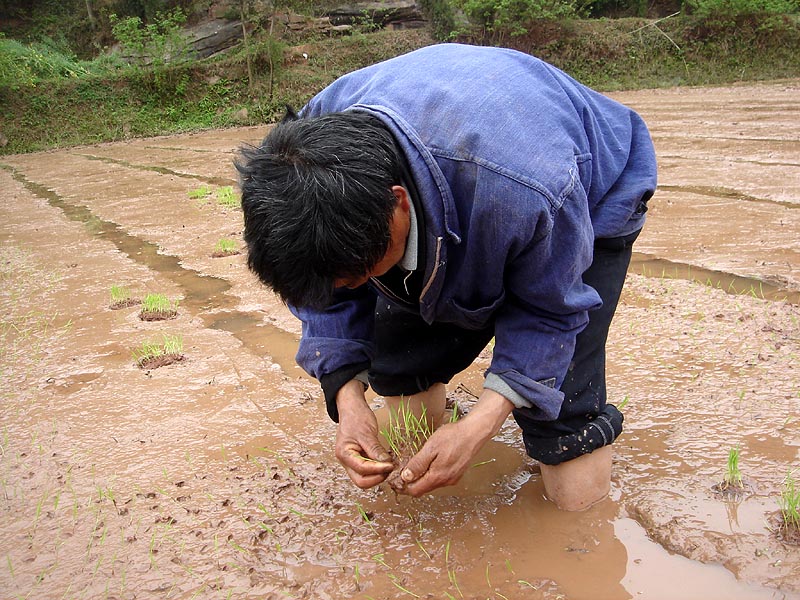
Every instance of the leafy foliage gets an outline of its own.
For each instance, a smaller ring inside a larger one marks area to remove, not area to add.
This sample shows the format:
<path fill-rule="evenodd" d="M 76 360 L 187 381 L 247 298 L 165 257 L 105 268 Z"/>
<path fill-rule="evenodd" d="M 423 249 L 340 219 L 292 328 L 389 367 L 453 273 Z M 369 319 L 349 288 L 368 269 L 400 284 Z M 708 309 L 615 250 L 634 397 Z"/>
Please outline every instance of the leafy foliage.
<path fill-rule="evenodd" d="M 23 44 L 15 40 L 7 39 L 0 34 L 0 86 L 7 86 L 15 90 L 25 87 L 35 86 L 38 81 L 57 77 L 76 78 L 87 74 L 88 70 L 74 57 L 62 53 L 45 42 Z"/>
<path fill-rule="evenodd" d="M 692 14 L 701 19 L 710 19 L 748 15 L 771 15 L 796 13 L 800 11 L 800 0 L 687 0 L 686 5 Z"/>
<path fill-rule="evenodd" d="M 507 33 L 513 36 L 527 33 L 526 25 L 533 21 L 542 20 L 556 20 L 575 17 L 577 13 L 576 0 L 457 0 L 460 7 L 470 20 L 490 32 L 499 33 Z"/>
<path fill-rule="evenodd" d="M 158 13 L 151 23 L 144 25 L 139 17 L 118 18 L 115 14 L 111 15 L 113 36 L 119 41 L 131 61 L 142 65 L 149 64 L 155 67 L 162 66 L 170 62 L 179 62 L 187 60 L 189 56 L 188 50 L 189 46 L 188 41 L 182 34 L 182 27 L 186 20 L 186 16 L 179 7 L 168 13 Z"/>

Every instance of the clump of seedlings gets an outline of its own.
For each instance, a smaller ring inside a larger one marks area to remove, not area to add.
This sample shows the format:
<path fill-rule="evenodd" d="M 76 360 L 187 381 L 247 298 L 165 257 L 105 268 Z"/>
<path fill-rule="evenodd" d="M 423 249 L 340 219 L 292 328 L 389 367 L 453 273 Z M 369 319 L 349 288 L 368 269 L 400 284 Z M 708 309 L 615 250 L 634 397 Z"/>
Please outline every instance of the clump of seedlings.
<path fill-rule="evenodd" d="M 164 334 L 162 343 L 151 341 L 146 341 L 132 351 L 133 356 L 136 363 L 141 369 L 153 369 L 184 360 L 183 347 L 183 341 L 180 335 L 170 335 Z"/>
<path fill-rule="evenodd" d="M 142 300 L 132 297 L 130 290 L 124 286 L 112 285 L 110 292 L 111 298 L 111 302 L 110 307 L 112 310 L 116 310 L 140 304 Z"/>
<path fill-rule="evenodd" d="M 780 530 L 781 536 L 785 541 L 796 545 L 800 545 L 800 490 L 791 470 L 790 470 L 785 478 L 779 502 L 781 514 L 781 521 Z"/>
<path fill-rule="evenodd" d="M 205 185 L 200 186 L 200 187 L 190 190 L 187 194 L 190 199 L 202 199 L 207 197 L 211 195 L 212 191 L 209 186 Z"/>
<path fill-rule="evenodd" d="M 423 405 L 420 416 L 415 415 L 411 408 L 409 403 L 405 403 L 401 400 L 397 413 L 390 411 L 388 424 L 381 432 L 387 442 L 395 468 L 385 480 L 396 493 L 405 493 L 405 482 L 400 475 L 410 460 L 422 447 L 433 432 Z"/>
<path fill-rule="evenodd" d="M 211 256 L 216 258 L 223 257 L 241 254 L 237 243 L 233 240 L 222 238 L 216 243 Z"/>
<path fill-rule="evenodd" d="M 727 498 L 736 498 L 746 491 L 746 488 L 739 465 L 740 449 L 738 446 L 729 450 L 726 467 L 722 482 L 715 485 L 713 489 L 722 495 Z"/>
<path fill-rule="evenodd" d="M 223 186 L 217 190 L 216 195 L 217 203 L 226 208 L 238 208 L 240 205 L 240 200 L 238 196 L 234 191 L 233 186 Z"/>
<path fill-rule="evenodd" d="M 165 320 L 173 318 L 177 315 L 178 300 L 170 300 L 165 294 L 148 294 L 142 301 L 139 316 L 140 320 L 148 321 Z"/>

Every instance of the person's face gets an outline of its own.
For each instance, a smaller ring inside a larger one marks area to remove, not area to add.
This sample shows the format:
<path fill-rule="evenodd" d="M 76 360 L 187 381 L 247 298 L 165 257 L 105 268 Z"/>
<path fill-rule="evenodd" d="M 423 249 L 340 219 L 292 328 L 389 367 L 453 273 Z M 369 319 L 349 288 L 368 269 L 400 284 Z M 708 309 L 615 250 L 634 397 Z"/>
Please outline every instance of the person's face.
<path fill-rule="evenodd" d="M 372 277 L 378 277 L 386 273 L 401 260 L 405 252 L 405 248 L 410 226 L 410 205 L 407 191 L 402 186 L 393 186 L 392 190 L 397 201 L 390 225 L 390 242 L 386 253 L 383 258 L 371 268 L 369 272 L 359 277 L 336 279 L 334 283 L 335 288 L 345 287 L 353 289 L 365 284 Z"/>

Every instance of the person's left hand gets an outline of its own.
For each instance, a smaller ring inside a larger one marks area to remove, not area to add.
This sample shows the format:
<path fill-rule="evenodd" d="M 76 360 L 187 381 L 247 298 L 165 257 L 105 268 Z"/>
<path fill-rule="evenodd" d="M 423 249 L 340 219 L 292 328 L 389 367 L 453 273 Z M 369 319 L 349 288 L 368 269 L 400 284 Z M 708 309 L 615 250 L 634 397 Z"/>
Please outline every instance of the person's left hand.
<path fill-rule="evenodd" d="M 417 454 L 411 458 L 401 474 L 402 479 L 406 483 L 405 490 L 409 495 L 417 497 L 440 487 L 456 484 L 470 466 L 475 456 L 485 443 L 496 434 L 503 422 L 513 409 L 513 405 L 505 398 L 499 394 L 485 389 L 478 402 L 468 415 L 459 421 L 443 425 L 430 437 Z"/>

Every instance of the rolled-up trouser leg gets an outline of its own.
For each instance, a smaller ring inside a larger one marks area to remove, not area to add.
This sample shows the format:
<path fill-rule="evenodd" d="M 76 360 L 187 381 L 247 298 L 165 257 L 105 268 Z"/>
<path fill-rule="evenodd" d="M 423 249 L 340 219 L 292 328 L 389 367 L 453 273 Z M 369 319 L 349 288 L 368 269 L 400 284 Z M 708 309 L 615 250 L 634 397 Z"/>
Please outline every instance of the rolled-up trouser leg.
<path fill-rule="evenodd" d="M 514 409 L 514 417 L 522 430 L 527 454 L 545 464 L 554 465 L 570 460 L 613 442 L 622 430 L 623 415 L 612 405 L 606 404 L 605 349 L 609 327 L 615 313 L 630 261 L 633 243 L 639 232 L 624 237 L 596 240 L 593 261 L 582 280 L 597 291 L 603 302 L 602 307 L 589 313 L 589 324 L 578 336 L 572 361 L 561 389 L 565 397 L 559 417 L 556 421 L 535 420 L 526 409 Z"/>

